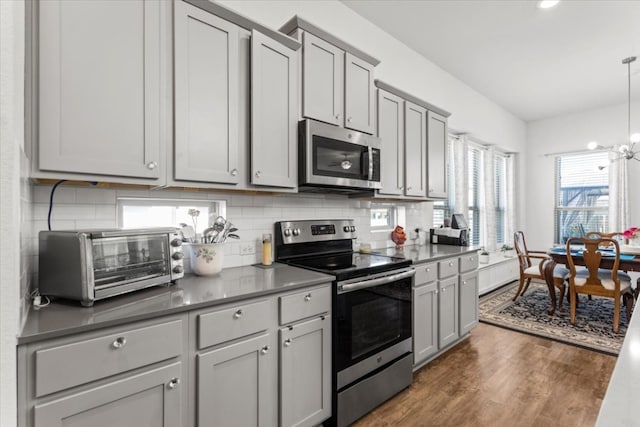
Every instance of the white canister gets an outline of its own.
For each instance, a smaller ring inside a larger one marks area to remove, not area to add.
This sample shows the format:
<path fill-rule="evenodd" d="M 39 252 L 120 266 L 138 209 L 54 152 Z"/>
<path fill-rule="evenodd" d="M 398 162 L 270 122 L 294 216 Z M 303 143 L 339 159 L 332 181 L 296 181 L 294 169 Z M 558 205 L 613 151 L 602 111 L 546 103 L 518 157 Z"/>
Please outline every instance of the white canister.
<path fill-rule="evenodd" d="M 205 244 L 193 243 L 189 245 L 190 249 L 190 264 L 192 272 L 201 276 L 209 276 L 217 274 L 222 270 L 223 258 L 223 244 L 207 243 Z"/>

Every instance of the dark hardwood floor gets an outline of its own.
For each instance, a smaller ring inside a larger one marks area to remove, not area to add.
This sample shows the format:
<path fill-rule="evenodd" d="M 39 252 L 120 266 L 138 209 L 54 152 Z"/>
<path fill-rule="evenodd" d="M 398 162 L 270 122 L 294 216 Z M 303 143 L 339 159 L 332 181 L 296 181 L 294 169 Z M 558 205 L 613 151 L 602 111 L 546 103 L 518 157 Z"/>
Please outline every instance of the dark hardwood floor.
<path fill-rule="evenodd" d="M 414 374 L 414 380 L 411 386 L 357 422 L 355 426 L 520 426 L 593 426 L 616 361 L 615 357 L 481 323 L 472 332 L 470 337 Z"/>

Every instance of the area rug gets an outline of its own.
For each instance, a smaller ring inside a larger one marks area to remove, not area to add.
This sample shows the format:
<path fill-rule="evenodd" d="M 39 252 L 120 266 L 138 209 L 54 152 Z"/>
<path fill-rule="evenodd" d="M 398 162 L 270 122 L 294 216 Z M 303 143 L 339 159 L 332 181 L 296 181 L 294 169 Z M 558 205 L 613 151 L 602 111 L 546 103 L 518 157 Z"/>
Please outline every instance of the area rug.
<path fill-rule="evenodd" d="M 565 298 L 563 313 L 557 309 L 552 317 L 546 313 L 551 301 L 546 284 L 532 282 L 527 292 L 514 303 L 512 299 L 516 292 L 517 281 L 480 298 L 479 307 L 479 321 L 502 327 L 613 355 L 618 355 L 627 329 L 627 321 L 624 307 L 621 307 L 619 334 L 614 334 L 612 328 L 614 299 L 594 296 L 591 301 L 584 295 L 580 296 L 575 325 L 571 325 L 569 305 Z"/>

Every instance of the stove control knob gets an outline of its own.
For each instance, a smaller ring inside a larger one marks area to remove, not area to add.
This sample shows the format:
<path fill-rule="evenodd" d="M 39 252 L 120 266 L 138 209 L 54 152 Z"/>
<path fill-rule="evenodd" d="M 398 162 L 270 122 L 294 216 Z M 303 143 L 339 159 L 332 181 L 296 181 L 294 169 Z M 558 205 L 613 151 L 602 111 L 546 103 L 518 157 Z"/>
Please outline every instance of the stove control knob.
<path fill-rule="evenodd" d="M 293 235 L 295 236 L 299 236 L 301 232 L 302 231 L 298 228 L 297 228 L 293 230 Z"/>
<path fill-rule="evenodd" d="M 291 235 L 291 229 L 287 228 L 283 231 L 285 237 L 290 237 Z"/>
<path fill-rule="evenodd" d="M 343 228 L 344 232 L 348 232 L 350 231 L 350 227 L 348 226 L 344 226 Z"/>
<path fill-rule="evenodd" d="M 355 226 L 351 225 L 353 226 L 350 226 L 350 230 L 351 232 L 355 232 L 356 230 Z"/>

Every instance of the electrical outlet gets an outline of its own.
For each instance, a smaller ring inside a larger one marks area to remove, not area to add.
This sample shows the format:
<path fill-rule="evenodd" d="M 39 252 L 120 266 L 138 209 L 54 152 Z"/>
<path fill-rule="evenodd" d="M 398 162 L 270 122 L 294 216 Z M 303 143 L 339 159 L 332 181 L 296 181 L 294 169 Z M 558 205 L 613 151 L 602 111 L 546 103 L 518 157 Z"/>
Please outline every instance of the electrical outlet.
<path fill-rule="evenodd" d="M 255 250 L 255 245 L 251 243 L 244 243 L 240 245 L 240 254 L 243 255 L 248 255 L 255 254 L 256 248 Z"/>

